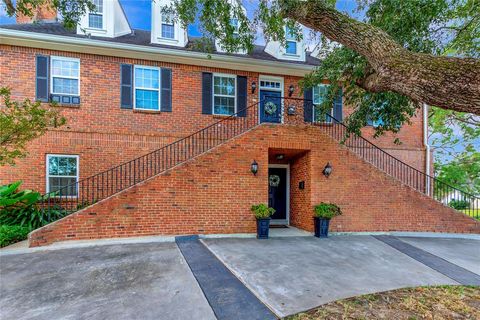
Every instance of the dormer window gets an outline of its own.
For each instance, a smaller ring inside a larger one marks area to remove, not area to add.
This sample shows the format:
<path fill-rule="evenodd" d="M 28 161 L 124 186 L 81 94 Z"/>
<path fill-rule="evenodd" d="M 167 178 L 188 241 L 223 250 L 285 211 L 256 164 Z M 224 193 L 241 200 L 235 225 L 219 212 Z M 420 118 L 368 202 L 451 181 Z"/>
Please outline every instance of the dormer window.
<path fill-rule="evenodd" d="M 286 54 L 295 55 L 297 55 L 297 40 L 294 31 L 292 30 L 287 26 L 286 29 Z"/>
<path fill-rule="evenodd" d="M 171 14 L 166 13 L 162 13 L 162 17 L 161 22 L 162 22 L 161 29 L 161 34 L 162 38 L 171 39 L 175 39 L 175 31 L 173 17 Z"/>
<path fill-rule="evenodd" d="M 95 5 L 95 11 L 90 13 L 89 14 L 88 19 L 89 17 L 89 26 L 90 28 L 99 29 L 103 29 L 103 0 L 93 0 L 93 4 Z"/>
<path fill-rule="evenodd" d="M 239 22 L 237 18 L 232 18 L 230 22 L 230 23 L 234 29 L 233 33 L 234 37 L 238 37 L 239 35 Z"/>

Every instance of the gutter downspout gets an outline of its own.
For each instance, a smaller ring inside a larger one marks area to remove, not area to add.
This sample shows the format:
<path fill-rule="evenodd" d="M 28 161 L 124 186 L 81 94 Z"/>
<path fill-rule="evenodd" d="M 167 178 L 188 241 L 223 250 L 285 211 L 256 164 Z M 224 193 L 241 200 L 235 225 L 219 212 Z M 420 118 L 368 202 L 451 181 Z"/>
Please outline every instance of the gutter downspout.
<path fill-rule="evenodd" d="M 427 104 L 423 104 L 423 124 L 424 142 L 426 155 L 425 158 L 425 165 L 426 175 L 425 180 L 426 190 L 425 190 L 427 195 L 430 195 L 430 180 L 429 175 L 430 177 L 431 163 L 430 150 L 431 150 L 430 146 L 428 142 L 428 106 Z"/>

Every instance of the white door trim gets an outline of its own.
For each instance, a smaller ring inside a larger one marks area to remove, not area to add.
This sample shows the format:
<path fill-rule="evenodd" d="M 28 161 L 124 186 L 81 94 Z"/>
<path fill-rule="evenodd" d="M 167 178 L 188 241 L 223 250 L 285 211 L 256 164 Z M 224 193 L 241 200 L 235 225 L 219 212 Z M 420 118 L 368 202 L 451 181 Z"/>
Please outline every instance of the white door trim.
<path fill-rule="evenodd" d="M 273 219 L 271 220 L 271 224 L 278 225 L 290 225 L 290 164 L 270 164 L 269 163 L 268 168 L 286 168 L 287 182 L 286 190 L 287 188 L 286 197 L 286 218 L 285 220 L 277 219 Z"/>

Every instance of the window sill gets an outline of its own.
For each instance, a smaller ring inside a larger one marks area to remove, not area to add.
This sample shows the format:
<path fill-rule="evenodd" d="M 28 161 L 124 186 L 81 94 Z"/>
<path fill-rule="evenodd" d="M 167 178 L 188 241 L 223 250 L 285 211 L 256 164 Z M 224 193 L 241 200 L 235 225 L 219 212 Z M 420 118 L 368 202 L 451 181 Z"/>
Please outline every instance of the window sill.
<path fill-rule="evenodd" d="M 159 114 L 162 112 L 159 110 L 151 110 L 135 109 L 134 107 L 133 111 L 134 113 L 138 113 L 155 114 Z"/>
<path fill-rule="evenodd" d="M 229 118 L 234 119 L 238 117 L 234 115 L 223 115 L 213 114 L 213 118 L 216 119 L 227 119 Z"/>
<path fill-rule="evenodd" d="M 157 36 L 157 40 L 160 42 L 167 42 L 169 43 L 176 44 L 180 41 L 179 40 L 170 38 L 158 37 Z"/>

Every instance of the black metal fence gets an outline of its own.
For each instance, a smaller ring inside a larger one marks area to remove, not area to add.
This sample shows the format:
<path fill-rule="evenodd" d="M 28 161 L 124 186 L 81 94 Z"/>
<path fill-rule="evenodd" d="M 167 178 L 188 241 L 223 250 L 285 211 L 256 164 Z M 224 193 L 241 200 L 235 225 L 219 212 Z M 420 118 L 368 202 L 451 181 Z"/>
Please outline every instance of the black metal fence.
<path fill-rule="evenodd" d="M 55 192 L 45 195 L 43 205 L 46 215 L 51 217 L 50 221 L 56 220 L 60 216 L 67 215 L 86 207 L 172 168 L 209 150 L 251 129 L 259 124 L 258 102 L 239 112 L 222 119 L 190 135 L 180 139 L 159 149 L 92 176 L 82 179 L 75 183 L 63 187 Z M 72 197 L 72 193 L 77 195 Z"/>
<path fill-rule="evenodd" d="M 192 134 L 147 154 L 64 187 L 55 192 L 44 196 L 45 200 L 43 204 L 46 214 L 52 217 L 51 222 L 61 216 L 67 215 L 97 202 L 172 168 L 209 150 L 253 128 L 259 124 L 262 117 L 264 102 L 269 99 L 266 96 L 265 101 L 258 102 L 235 114 L 224 118 Z M 312 117 L 306 121 L 320 127 L 323 132 L 344 145 L 363 159 L 394 178 L 434 199 L 454 208 L 472 217 L 480 219 L 480 199 L 475 196 L 447 184 L 409 165 L 389 154 L 361 136 L 349 135 L 345 125 L 327 113 L 321 114 L 315 110 L 311 101 L 300 99 L 275 97 L 275 101 L 281 104 L 280 122 L 294 124 L 305 124 L 304 113 L 306 108 L 310 108 Z"/>
<path fill-rule="evenodd" d="M 349 135 L 347 131 L 347 127 L 330 115 L 326 114 L 317 117 L 313 116 L 313 123 L 321 127 L 324 132 L 331 137 L 344 145 L 363 159 L 393 177 L 405 184 L 444 204 L 460 211 L 473 218 L 480 219 L 480 198 L 467 192 L 463 191 L 444 182 L 407 164 L 378 147 L 368 140 L 361 136 L 353 135 Z M 304 101 L 304 107 L 314 108 L 312 102 Z"/>

